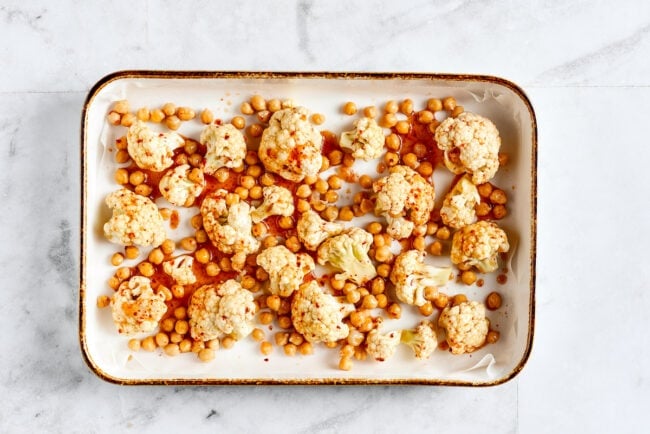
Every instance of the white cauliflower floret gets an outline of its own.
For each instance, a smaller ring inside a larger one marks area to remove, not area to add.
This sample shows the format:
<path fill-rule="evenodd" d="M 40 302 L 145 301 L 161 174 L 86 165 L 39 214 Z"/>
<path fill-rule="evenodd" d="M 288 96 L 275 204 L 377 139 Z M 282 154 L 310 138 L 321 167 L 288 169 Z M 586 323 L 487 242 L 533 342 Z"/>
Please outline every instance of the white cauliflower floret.
<path fill-rule="evenodd" d="M 222 167 L 233 168 L 241 166 L 246 155 L 247 147 L 243 134 L 231 124 L 225 124 L 223 125 L 209 125 L 205 127 L 200 136 L 200 143 L 207 147 L 203 170 L 209 174 L 215 174 L 218 169 Z"/>
<path fill-rule="evenodd" d="M 214 339 L 228 335 L 238 340 L 248 336 L 254 328 L 253 321 L 256 310 L 253 295 L 236 281 L 231 279 L 219 284 L 213 284 L 203 285 L 194 292 L 190 300 L 187 312 L 189 317 L 189 322 L 192 339 L 204 341 Z"/>
<path fill-rule="evenodd" d="M 449 193 L 445 197 L 442 207 L 440 211 L 440 215 L 444 224 L 453 228 L 458 229 L 475 222 L 477 218 L 476 216 L 475 207 L 480 200 L 480 196 L 476 187 L 470 180 L 468 175 L 464 175 L 455 185 Z"/>
<path fill-rule="evenodd" d="M 140 121 L 136 121 L 128 130 L 126 137 L 127 139 L 127 150 L 132 159 L 140 168 L 157 172 L 163 171 L 171 166 L 174 162 L 173 157 L 174 150 L 184 145 L 185 142 L 182 136 L 174 132 L 160 133 L 153 131 L 144 123 Z"/>
<path fill-rule="evenodd" d="M 377 180 L 373 185 L 373 191 L 377 193 L 375 205 L 375 214 L 386 217 L 389 224 L 387 231 L 391 236 L 399 239 L 409 237 L 415 225 L 426 224 L 434 207 L 435 191 L 434 186 L 412 169 L 406 166 L 394 166 L 390 170 L 388 175 Z M 409 225 L 406 221 L 412 222 L 413 226 Z"/>
<path fill-rule="evenodd" d="M 452 307 L 446 307 L 442 312 L 438 320 L 438 325 L 444 329 L 446 333 L 446 340 L 453 354 L 460 354 L 472 352 L 484 345 L 489 329 L 489 321 L 485 316 L 485 307 L 482 303 L 474 301 L 468 301 Z"/>
<path fill-rule="evenodd" d="M 302 181 L 307 176 L 314 176 L 318 174 L 322 164 L 322 146 L 323 140 L 321 135 L 310 122 L 308 110 L 302 107 L 295 107 L 276 111 L 269 120 L 269 125 L 263 132 L 258 152 L 260 159 L 268 171 L 278 174 L 288 180 L 296 182 Z"/>
<path fill-rule="evenodd" d="M 158 323 L 167 310 L 163 293 L 155 293 L 152 288 L 150 279 L 142 276 L 135 276 L 126 281 L 122 282 L 112 297 L 111 302 L 112 316 L 119 333 L 127 334 L 132 334 L 144 332 L 152 332 L 157 327 Z"/>
<path fill-rule="evenodd" d="M 187 163 L 176 167 L 166 172 L 159 182 L 159 189 L 163 197 L 172 204 L 187 207 L 192 206 L 196 197 L 200 195 L 205 185 L 205 180 L 202 172 L 199 168 L 192 169 Z"/>
<path fill-rule="evenodd" d="M 257 223 L 272 215 L 291 216 L 294 212 L 294 202 L 292 192 L 284 187 L 272 185 L 263 188 L 263 195 L 264 199 L 263 203 L 251 212 L 251 217 L 254 223 Z"/>
<path fill-rule="evenodd" d="M 213 245 L 222 252 L 228 254 L 234 254 L 231 259 L 233 268 L 237 271 L 241 271 L 245 263 L 246 255 L 256 252 L 260 246 L 260 242 L 252 235 L 252 221 L 250 215 L 250 206 L 244 202 L 235 203 L 227 207 L 225 198 L 228 192 L 221 189 L 214 192 L 203 200 L 200 211 L 202 216 L 203 225 Z"/>
<path fill-rule="evenodd" d="M 382 129 L 373 118 L 363 117 L 354 122 L 354 130 L 342 133 L 339 142 L 340 148 L 352 151 L 352 155 L 356 158 L 368 161 L 379 157 L 382 153 L 385 141 L 385 137 Z"/>
<path fill-rule="evenodd" d="M 325 342 L 334 342 L 347 337 L 349 333 L 349 326 L 343 322 L 345 317 L 355 310 L 354 305 L 347 303 L 339 303 L 335 297 L 322 291 L 317 282 L 313 280 L 301 286 L 295 293 L 291 305 L 291 315 L 294 328 L 304 336 L 306 340 L 312 343 Z"/>
<path fill-rule="evenodd" d="M 321 243 L 326 239 L 332 236 L 340 234 L 345 228 L 342 224 L 328 221 L 322 219 L 319 214 L 310 209 L 302 214 L 298 220 L 296 227 L 298 239 L 309 250 L 316 250 Z"/>
<path fill-rule="evenodd" d="M 304 276 L 314 270 L 315 266 L 313 259 L 308 254 L 302 253 L 295 254 L 281 244 L 264 250 L 257 257 L 257 264 L 265 270 L 269 275 L 269 290 L 272 294 L 276 294 L 285 297 L 290 296 L 303 282 Z"/>
<path fill-rule="evenodd" d="M 409 346 L 414 352 L 417 359 L 427 359 L 436 349 L 438 344 L 435 330 L 432 323 L 428 321 L 422 321 L 414 330 L 408 329 L 402 331 L 401 336 L 401 342 Z"/>
<path fill-rule="evenodd" d="M 449 281 L 451 274 L 451 267 L 438 267 L 424 264 L 424 252 L 416 250 L 410 250 L 405 252 L 400 253 L 395 260 L 390 276 L 390 280 L 395 286 L 396 295 L 399 300 L 410 305 L 421 306 L 426 303 L 426 299 L 424 298 L 425 288 L 430 287 L 436 288 L 444 285 Z"/>
<path fill-rule="evenodd" d="M 444 151 L 444 162 L 447 168 L 456 174 L 467 173 L 472 176 L 472 182 L 477 185 L 489 181 L 496 173 L 499 167 L 498 154 L 501 143 L 499 133 L 496 127 L 489 119 L 473 113 L 465 112 L 455 118 L 451 117 L 444 120 L 437 128 L 435 132 L 435 138 L 438 148 Z"/>
<path fill-rule="evenodd" d="M 384 361 L 389 358 L 395 353 L 400 342 L 401 334 L 399 331 L 393 331 L 386 334 L 381 334 L 375 328 L 367 334 L 365 342 L 366 344 L 366 353 L 378 361 Z"/>
<path fill-rule="evenodd" d="M 112 209 L 112 218 L 103 226 L 105 237 L 111 242 L 128 246 L 134 245 L 145 246 L 158 246 L 167 238 L 163 224 L 163 220 L 155 203 L 146 197 L 134 193 L 124 188 L 108 195 L 105 201 L 108 207 Z"/>
<path fill-rule="evenodd" d="M 318 247 L 318 263 L 322 265 L 328 264 L 343 272 L 334 276 L 338 280 L 342 280 L 349 279 L 360 286 L 376 276 L 377 272 L 368 255 L 369 249 L 373 241 L 373 236 L 364 230 L 359 228 L 354 227 L 347 230 L 343 233 L 327 239 Z"/>
<path fill-rule="evenodd" d="M 187 255 L 181 255 L 168 261 L 163 262 L 163 268 L 164 272 L 172 277 L 177 284 L 182 285 L 191 284 L 196 282 L 196 277 L 192 269 L 194 260 L 193 256 Z"/>
<path fill-rule="evenodd" d="M 475 266 L 479 272 L 488 273 L 494 271 L 498 268 L 498 253 L 506 253 L 509 249 L 509 245 L 506 233 L 493 222 L 483 221 L 466 226 L 456 232 L 453 237 L 450 256 L 452 263 L 457 265 L 462 269 L 468 269 Z"/>

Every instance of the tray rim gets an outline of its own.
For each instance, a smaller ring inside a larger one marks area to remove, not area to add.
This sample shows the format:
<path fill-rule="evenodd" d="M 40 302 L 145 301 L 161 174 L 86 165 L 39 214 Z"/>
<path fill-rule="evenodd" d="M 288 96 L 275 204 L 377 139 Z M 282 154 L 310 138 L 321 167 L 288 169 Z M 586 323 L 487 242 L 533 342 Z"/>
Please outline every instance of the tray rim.
<path fill-rule="evenodd" d="M 538 135 L 536 115 L 529 97 L 520 86 L 507 79 L 493 75 L 453 73 L 397 72 L 337 72 L 317 71 L 301 72 L 279 71 L 268 72 L 256 71 L 164 70 L 121 70 L 107 74 L 95 83 L 88 92 L 81 111 L 80 146 L 80 174 L 81 186 L 80 229 L 79 322 L 79 341 L 82 358 L 89 369 L 102 380 L 119 385 L 181 385 L 198 386 L 221 385 L 421 385 L 475 387 L 486 387 L 504 384 L 517 376 L 523 369 L 530 357 L 532 351 L 535 323 L 536 258 L 537 248 L 537 153 Z M 115 377 L 103 371 L 94 361 L 89 351 L 86 336 L 86 277 L 87 183 L 86 132 L 89 108 L 99 92 L 111 82 L 124 79 L 307 79 L 358 80 L 418 80 L 487 82 L 508 88 L 520 98 L 529 112 L 531 124 L 531 182 L 530 249 L 529 254 L 530 282 L 529 323 L 525 349 L 518 363 L 508 374 L 491 381 L 468 381 L 419 378 L 399 379 L 345 378 L 339 377 L 279 379 L 267 378 L 244 378 L 240 379 L 216 378 L 207 379 L 175 378 L 132 379 Z"/>

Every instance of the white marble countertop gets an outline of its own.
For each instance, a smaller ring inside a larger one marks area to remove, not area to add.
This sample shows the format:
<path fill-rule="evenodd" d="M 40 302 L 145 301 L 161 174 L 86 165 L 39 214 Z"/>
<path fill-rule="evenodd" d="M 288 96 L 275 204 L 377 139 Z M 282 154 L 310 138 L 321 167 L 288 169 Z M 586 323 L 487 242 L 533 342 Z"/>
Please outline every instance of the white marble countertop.
<path fill-rule="evenodd" d="M 3 292 L 0 363 L 0 432 L 221 432 L 489 432 L 641 432 L 649 420 L 650 385 L 648 337 L 650 300 L 649 231 L 643 227 L 650 219 L 645 163 L 650 163 L 650 3 L 644 0 L 573 2 L 550 0 L 536 6 L 507 1 L 418 1 L 413 3 L 377 1 L 356 5 L 346 1 L 211 2 L 131 1 L 93 2 L 0 0 L 0 196 L 4 205 L 0 214 L 0 287 Z M 405 71 L 485 73 L 505 77 L 523 86 L 535 106 L 539 127 L 539 176 L 536 334 L 531 358 L 520 376 L 503 385 L 489 388 L 407 387 L 122 387 L 102 382 L 85 367 L 78 345 L 79 203 L 79 115 L 87 91 L 99 78 L 114 70 L 133 69 Z"/>

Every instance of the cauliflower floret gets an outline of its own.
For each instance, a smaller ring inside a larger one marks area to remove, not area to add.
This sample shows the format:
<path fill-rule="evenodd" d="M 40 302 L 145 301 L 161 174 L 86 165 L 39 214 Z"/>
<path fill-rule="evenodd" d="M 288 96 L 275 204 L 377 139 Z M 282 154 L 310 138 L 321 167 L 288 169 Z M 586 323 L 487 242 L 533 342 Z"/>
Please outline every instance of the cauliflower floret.
<path fill-rule="evenodd" d="M 122 282 L 117 290 L 111 298 L 111 302 L 112 316 L 119 333 L 123 333 L 128 335 L 143 332 L 147 333 L 152 331 L 157 327 L 158 323 L 167 310 L 163 293 L 155 293 L 152 288 L 150 279 L 142 276 L 133 276 L 127 281 Z"/>
<path fill-rule="evenodd" d="M 263 193 L 264 199 L 263 203 L 251 212 L 251 217 L 254 223 L 257 223 L 272 215 L 291 216 L 294 212 L 294 201 L 291 191 L 283 187 L 272 185 L 263 188 Z"/>
<path fill-rule="evenodd" d="M 444 151 L 444 162 L 447 168 L 456 174 L 466 173 L 471 174 L 473 183 L 477 185 L 487 182 L 494 176 L 499 167 L 498 154 L 501 143 L 499 133 L 496 127 L 489 119 L 473 113 L 465 112 L 455 118 L 450 117 L 444 120 L 435 131 L 435 138 L 438 148 Z"/>
<path fill-rule="evenodd" d="M 409 237 L 415 225 L 426 224 L 434 207 L 435 191 L 434 186 L 412 169 L 406 166 L 395 166 L 390 169 L 389 175 L 379 179 L 373 185 L 373 189 L 376 194 L 375 214 L 386 217 L 389 224 L 387 231 L 390 235 L 398 239 Z M 406 221 L 412 222 L 414 226 L 408 225 Z"/>
<path fill-rule="evenodd" d="M 382 129 L 373 118 L 363 117 L 354 122 L 354 130 L 342 133 L 339 142 L 341 148 L 352 151 L 352 155 L 356 158 L 368 161 L 379 157 L 382 153 L 385 141 L 385 137 Z"/>
<path fill-rule="evenodd" d="M 332 236 L 340 234 L 345 228 L 342 224 L 326 221 L 321 218 L 318 213 L 311 210 L 308 210 L 301 215 L 297 223 L 297 234 L 298 238 L 308 250 L 316 250 L 321 243 L 326 239 Z"/>
<path fill-rule="evenodd" d="M 400 342 L 401 334 L 399 331 L 393 331 L 386 334 L 380 334 L 375 328 L 368 333 L 365 341 L 366 343 L 366 352 L 378 361 L 384 361 L 392 356 L 395 352 Z"/>
<path fill-rule="evenodd" d="M 163 224 L 163 220 L 155 203 L 146 197 L 134 193 L 124 188 L 108 195 L 105 201 L 108 207 L 112 209 L 112 218 L 103 226 L 105 237 L 111 242 L 128 246 L 132 245 L 147 246 L 158 246 L 167 238 Z"/>
<path fill-rule="evenodd" d="M 191 169 L 189 164 L 184 164 L 166 172 L 159 182 L 159 189 L 163 197 L 172 204 L 187 207 L 192 206 L 196 197 L 200 195 L 205 185 L 205 180 L 202 172 L 199 168 Z"/>
<path fill-rule="evenodd" d="M 233 168 L 241 166 L 246 155 L 247 149 L 246 143 L 243 134 L 231 124 L 226 124 L 222 125 L 209 125 L 205 127 L 200 136 L 200 143 L 207 147 L 203 171 L 209 174 L 215 174 L 218 169 L 222 167 Z"/>
<path fill-rule="evenodd" d="M 474 266 L 479 272 L 488 273 L 494 271 L 498 268 L 498 253 L 506 253 L 509 249 L 509 245 L 506 233 L 493 222 L 483 221 L 466 226 L 456 232 L 453 237 L 450 257 L 452 262 L 463 269 L 468 269 Z"/>
<path fill-rule="evenodd" d="M 203 200 L 200 211 L 203 219 L 203 225 L 213 245 L 222 252 L 228 254 L 234 254 L 231 260 L 233 268 L 237 271 L 241 271 L 245 263 L 246 255 L 256 252 L 260 248 L 260 243 L 252 234 L 252 221 L 250 215 L 250 206 L 244 202 L 234 203 L 228 207 L 225 198 L 228 192 L 221 189 L 214 192 Z"/>
<path fill-rule="evenodd" d="M 210 284 L 201 286 L 193 293 L 187 310 L 192 338 L 203 341 L 215 339 L 225 335 L 229 335 L 238 340 L 243 338 L 250 334 L 254 327 L 253 322 L 256 309 L 252 293 L 245 289 L 236 281 L 231 279 L 219 284 Z"/>
<path fill-rule="evenodd" d="M 474 301 L 468 301 L 452 307 L 446 307 L 442 312 L 438 320 L 438 325 L 444 329 L 446 333 L 446 340 L 453 354 L 460 354 L 472 352 L 484 345 L 489 329 L 489 321 L 485 316 L 485 307 L 482 303 Z"/>
<path fill-rule="evenodd" d="M 322 163 L 322 146 L 323 140 L 321 135 L 310 122 L 308 110 L 302 107 L 294 107 L 280 110 L 274 113 L 269 121 L 269 125 L 263 132 L 258 153 L 260 159 L 268 171 L 276 173 L 288 180 L 296 182 L 302 181 L 307 176 L 314 176 L 318 174 Z"/>
<path fill-rule="evenodd" d="M 476 204 L 481 200 L 476 186 L 470 180 L 468 175 L 464 175 L 446 196 L 440 211 L 440 215 L 444 224 L 453 228 L 458 229 L 475 222 L 477 220 L 475 209 Z"/>
<path fill-rule="evenodd" d="M 127 139 L 127 150 L 129 154 L 134 161 L 140 168 L 157 172 L 163 171 L 173 164 L 173 154 L 174 150 L 184 145 L 185 142 L 182 136 L 174 132 L 162 133 L 155 132 L 149 128 L 146 124 L 140 121 L 136 121 L 128 130 L 126 137 Z"/>
<path fill-rule="evenodd" d="M 257 257 L 257 264 L 265 270 L 269 275 L 269 290 L 272 294 L 276 294 L 285 297 L 290 296 L 302 283 L 305 276 L 315 269 L 315 265 L 313 259 L 308 254 L 302 253 L 295 254 L 281 244 L 264 250 Z"/>
<path fill-rule="evenodd" d="M 402 331 L 401 336 L 401 342 L 409 346 L 414 352 L 417 359 L 426 359 L 437 349 L 437 336 L 432 323 L 428 321 L 422 321 L 414 330 L 408 329 Z"/>
<path fill-rule="evenodd" d="M 338 280 L 343 280 L 348 279 L 359 285 L 362 285 L 377 275 L 376 269 L 368 256 L 368 252 L 373 240 L 373 236 L 364 230 L 356 227 L 347 230 L 343 233 L 327 239 L 318 247 L 318 263 L 321 265 L 328 263 L 343 272 L 334 276 Z"/>
<path fill-rule="evenodd" d="M 196 277 L 192 269 L 194 260 L 193 256 L 187 255 L 181 255 L 168 261 L 163 262 L 163 268 L 164 272 L 172 277 L 177 284 L 182 285 L 191 284 L 196 282 Z"/>
<path fill-rule="evenodd" d="M 349 327 L 342 320 L 354 310 L 354 305 L 347 303 L 339 303 L 335 297 L 322 291 L 317 282 L 313 280 L 303 285 L 295 292 L 291 305 L 292 322 L 296 330 L 304 336 L 306 340 L 312 343 L 325 342 L 333 342 L 346 338 L 349 332 Z"/>
<path fill-rule="evenodd" d="M 400 253 L 395 260 L 390 277 L 391 282 L 395 285 L 395 290 L 397 298 L 404 303 L 417 306 L 421 306 L 425 304 L 424 292 L 426 287 L 437 287 L 445 285 L 449 281 L 451 274 L 451 267 L 438 267 L 424 264 L 424 252 L 416 250 L 410 250 L 405 252 Z"/>

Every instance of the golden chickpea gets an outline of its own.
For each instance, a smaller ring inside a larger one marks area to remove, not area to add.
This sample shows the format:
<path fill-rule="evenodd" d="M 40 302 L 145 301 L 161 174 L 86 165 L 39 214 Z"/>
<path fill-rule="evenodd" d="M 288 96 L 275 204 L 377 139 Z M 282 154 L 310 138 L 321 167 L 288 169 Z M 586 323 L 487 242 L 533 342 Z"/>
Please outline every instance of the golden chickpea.
<path fill-rule="evenodd" d="M 274 236 L 267 236 L 262 242 L 263 246 L 266 248 L 277 246 L 279 243 L 278 239 Z"/>
<path fill-rule="evenodd" d="M 430 301 L 427 301 L 427 302 L 418 308 L 420 314 L 424 316 L 428 316 L 432 315 L 434 310 L 433 305 Z"/>
<path fill-rule="evenodd" d="M 278 221 L 278 226 L 283 229 L 287 230 L 293 228 L 294 226 L 294 221 L 292 217 L 290 216 L 281 216 Z"/>
<path fill-rule="evenodd" d="M 130 104 L 128 100 L 120 100 L 116 101 L 113 107 L 113 111 L 114 111 L 122 115 L 128 113 L 130 110 Z"/>
<path fill-rule="evenodd" d="M 220 272 L 221 271 L 218 265 L 219 264 L 213 263 L 215 262 L 211 262 L 207 264 L 206 263 L 205 271 L 206 269 L 206 274 L 211 277 L 213 277 L 217 276 Z"/>
<path fill-rule="evenodd" d="M 129 175 L 127 170 L 123 168 L 119 168 L 121 169 L 117 169 L 114 175 L 114 178 L 117 183 L 121 185 L 127 184 L 129 181 Z"/>
<path fill-rule="evenodd" d="M 153 189 L 149 186 L 145 184 L 140 184 L 135 187 L 134 192 L 139 195 L 144 196 L 148 196 L 152 193 Z"/>
<path fill-rule="evenodd" d="M 240 177 L 239 182 L 242 187 L 246 189 L 250 189 L 254 186 L 256 182 L 254 177 L 247 175 L 245 175 Z"/>
<path fill-rule="evenodd" d="M 274 113 L 282 109 L 282 104 L 280 100 L 276 98 L 275 99 L 271 99 L 267 101 L 267 110 L 268 110 L 272 113 Z"/>
<path fill-rule="evenodd" d="M 396 125 L 398 121 L 396 116 L 394 115 L 396 114 L 389 113 L 385 113 L 378 122 L 381 127 L 387 128 L 391 128 Z"/>
<path fill-rule="evenodd" d="M 413 248 L 420 251 L 424 251 L 426 248 L 425 242 L 425 238 L 422 236 L 416 236 L 413 240 L 412 242 Z"/>
<path fill-rule="evenodd" d="M 383 227 L 380 222 L 374 221 L 367 225 L 366 230 L 371 234 L 375 235 L 379 234 L 383 231 Z"/>
<path fill-rule="evenodd" d="M 464 112 L 464 107 L 459 105 L 458 105 L 452 110 L 450 115 L 455 118 L 457 117 Z"/>
<path fill-rule="evenodd" d="M 162 248 L 155 248 L 149 253 L 148 258 L 149 262 L 153 264 L 158 265 L 162 263 L 164 259 L 164 255 L 161 249 Z"/>
<path fill-rule="evenodd" d="M 438 292 L 437 296 L 432 300 L 435 307 L 441 310 L 445 308 L 449 303 L 449 298 L 446 294 Z"/>
<path fill-rule="evenodd" d="M 140 350 L 141 346 L 141 342 L 137 339 L 130 339 L 128 342 L 128 348 L 132 351 L 136 352 Z"/>
<path fill-rule="evenodd" d="M 323 114 L 319 113 L 313 113 L 311 117 L 311 121 L 316 125 L 320 125 L 324 123 L 325 121 L 325 117 Z"/>
<path fill-rule="evenodd" d="M 257 185 L 254 185 L 249 191 L 249 198 L 254 200 L 261 199 L 263 196 L 263 190 L 261 186 Z"/>
<path fill-rule="evenodd" d="M 255 111 L 259 111 L 266 110 L 266 105 L 267 107 L 266 100 L 260 95 L 256 95 L 258 94 L 252 96 L 250 100 L 250 104 Z"/>
<path fill-rule="evenodd" d="M 174 298 L 179 299 L 183 298 L 185 294 L 185 290 L 184 286 L 176 284 L 171 286 L 171 291 Z"/>
<path fill-rule="evenodd" d="M 219 349 L 222 344 L 219 340 L 215 338 L 207 342 L 206 348 L 207 348 L 211 349 L 215 351 Z M 222 340 L 227 343 L 223 347 L 227 349 L 231 348 L 234 344 L 234 339 L 230 338 L 231 337 L 227 337 Z"/>
<path fill-rule="evenodd" d="M 441 240 L 445 240 L 449 239 L 450 235 L 450 230 L 446 227 L 440 227 L 437 231 L 436 233 L 436 237 Z"/>
<path fill-rule="evenodd" d="M 107 120 L 110 124 L 115 126 L 120 125 L 121 119 L 121 115 L 115 111 L 111 111 L 107 116 Z"/>
<path fill-rule="evenodd" d="M 226 336 L 221 339 L 220 343 L 220 347 L 224 348 L 225 349 L 230 349 L 235 345 L 236 341 L 235 339 L 230 336 Z"/>
<path fill-rule="evenodd" d="M 502 299 L 501 295 L 497 292 L 491 292 L 486 298 L 486 307 L 490 310 L 496 310 L 500 308 L 502 304 Z"/>
<path fill-rule="evenodd" d="M 354 218 L 354 214 L 352 210 L 349 206 L 345 206 L 340 209 L 340 210 L 338 218 L 343 221 L 350 221 Z"/>
<path fill-rule="evenodd" d="M 155 271 L 154 267 L 153 266 L 150 262 L 144 261 L 137 265 L 138 270 L 140 274 L 146 277 L 150 277 L 154 275 Z"/>
<path fill-rule="evenodd" d="M 394 100 L 390 100 L 388 101 L 387 101 L 384 107 L 384 112 L 387 113 L 391 113 L 393 114 L 397 112 L 399 107 L 398 102 Z"/>
<path fill-rule="evenodd" d="M 176 319 L 181 320 L 187 318 L 187 311 L 186 307 L 182 306 L 179 306 L 174 309 L 173 314 Z"/>
<path fill-rule="evenodd" d="M 214 119 L 214 116 L 211 110 L 210 110 L 206 108 L 202 110 L 200 117 L 202 123 L 207 125 L 212 123 Z"/>
<path fill-rule="evenodd" d="M 440 256 L 442 253 L 442 248 L 443 248 L 442 244 L 438 241 L 434 241 L 429 247 L 429 251 L 432 255 L 436 256 Z"/>
<path fill-rule="evenodd" d="M 165 116 L 164 112 L 160 109 L 156 108 L 158 109 L 153 109 L 150 114 L 150 118 L 151 122 L 158 123 L 162 122 L 164 120 Z"/>
<path fill-rule="evenodd" d="M 140 254 L 139 248 L 135 246 L 126 246 L 125 249 L 125 257 L 128 259 L 136 259 Z"/>
<path fill-rule="evenodd" d="M 492 192 L 493 190 L 493 186 L 489 183 L 485 183 L 477 186 L 477 189 L 480 196 L 484 198 L 488 198 Z"/>
<path fill-rule="evenodd" d="M 385 164 L 389 167 L 393 167 L 399 163 L 399 155 L 393 152 L 387 152 L 384 156 L 384 160 Z"/>
<path fill-rule="evenodd" d="M 157 346 L 162 347 L 166 346 L 169 342 L 169 337 L 166 333 L 160 332 L 156 334 L 154 338 L 157 345 Z"/>
<path fill-rule="evenodd" d="M 428 161 L 424 161 L 418 165 L 416 171 L 422 176 L 426 178 L 427 177 L 431 176 L 433 173 L 433 164 Z"/>
<path fill-rule="evenodd" d="M 211 259 L 211 255 L 209 251 L 205 248 L 201 248 L 201 249 L 196 250 L 194 254 L 195 258 L 199 263 L 203 264 L 207 264 Z"/>
<path fill-rule="evenodd" d="M 355 159 L 353 155 L 348 153 L 343 154 L 343 158 L 342 163 L 344 167 L 348 167 L 349 168 L 353 166 L 355 162 Z"/>
<path fill-rule="evenodd" d="M 490 193 L 489 198 L 489 200 L 494 204 L 499 204 L 503 205 L 507 203 L 507 198 L 506 194 L 503 190 L 499 189 L 495 189 Z"/>
<path fill-rule="evenodd" d="M 164 121 L 167 128 L 174 131 L 179 129 L 181 125 L 181 121 L 177 116 L 173 115 L 165 118 Z"/>
<path fill-rule="evenodd" d="M 130 156 L 126 150 L 118 150 L 115 155 L 115 162 L 119 164 L 121 164 L 125 163 L 130 160 Z"/>
<path fill-rule="evenodd" d="M 274 318 L 274 314 L 272 312 L 264 311 L 259 314 L 258 320 L 260 324 L 264 325 L 268 325 L 272 323 Z"/>
<path fill-rule="evenodd" d="M 481 202 L 477 204 L 475 209 L 477 216 L 481 217 L 485 216 L 489 214 L 491 210 L 491 207 L 489 203 L 485 202 Z"/>
<path fill-rule="evenodd" d="M 377 108 L 374 106 L 368 106 L 363 109 L 363 113 L 365 117 L 372 118 L 376 118 L 377 114 Z"/>
<path fill-rule="evenodd" d="M 343 183 L 342 179 L 336 175 L 332 175 L 328 177 L 327 182 L 328 186 L 332 189 L 337 190 L 341 188 Z"/>
<path fill-rule="evenodd" d="M 257 118 L 260 123 L 268 123 L 270 118 L 272 114 L 269 110 L 262 110 L 257 113 Z"/>
<path fill-rule="evenodd" d="M 215 357 L 215 351 L 209 348 L 204 348 L 199 351 L 198 352 L 198 358 L 203 362 L 208 362 L 214 359 Z"/>
<path fill-rule="evenodd" d="M 401 318 L 401 306 L 397 303 L 391 303 L 386 309 L 386 311 L 389 317 L 393 319 L 397 319 Z"/>
<path fill-rule="evenodd" d="M 191 351 L 192 344 L 192 340 L 188 338 L 184 338 L 179 344 L 179 348 L 181 353 L 187 353 Z"/>
<path fill-rule="evenodd" d="M 351 101 L 347 101 L 343 106 L 342 110 L 344 114 L 351 116 L 357 113 L 357 107 L 355 103 Z"/>
<path fill-rule="evenodd" d="M 261 136 L 264 129 L 263 125 L 257 124 L 250 124 L 248 128 L 248 134 L 252 137 L 256 138 Z"/>
<path fill-rule="evenodd" d="M 116 270 L 115 276 L 120 280 L 125 280 L 131 277 L 131 269 L 127 267 L 121 267 Z"/>
<path fill-rule="evenodd" d="M 350 371 L 353 367 L 353 363 L 350 357 L 342 357 L 339 362 L 338 366 L 340 370 L 346 371 Z"/>
<path fill-rule="evenodd" d="M 278 318 L 278 326 L 284 329 L 290 329 L 292 326 L 291 316 L 281 316 L 279 317 Z"/>
<path fill-rule="evenodd" d="M 379 264 L 377 267 L 377 274 L 382 277 L 386 278 L 390 275 L 391 269 L 391 268 L 390 264 Z"/>
<path fill-rule="evenodd" d="M 423 110 L 418 113 L 417 118 L 418 122 L 422 124 L 430 124 L 434 119 L 434 115 L 432 111 L 428 110 Z"/>
<path fill-rule="evenodd" d="M 404 135 L 409 133 L 411 127 L 409 122 L 404 120 L 400 120 L 402 121 L 398 121 L 395 125 L 395 128 L 398 133 Z"/>
<path fill-rule="evenodd" d="M 467 296 L 464 294 L 457 294 L 453 296 L 452 303 L 455 306 L 468 301 Z"/>
<path fill-rule="evenodd" d="M 325 194 L 324 196 L 324 200 L 328 203 L 332 203 L 332 204 L 337 202 L 339 198 L 339 194 L 334 190 L 328 190 Z"/>
<path fill-rule="evenodd" d="M 453 111 L 457 104 L 457 103 L 454 97 L 449 96 L 442 99 L 442 106 L 446 111 L 451 112 Z"/>
<path fill-rule="evenodd" d="M 330 165 L 330 161 L 327 157 L 323 156 L 321 158 L 321 166 L 319 170 L 319 172 L 323 172 L 329 169 Z"/>
<path fill-rule="evenodd" d="M 363 299 L 361 307 L 365 309 L 374 309 L 378 307 L 378 303 L 377 300 L 374 295 L 370 294 L 363 296 Z"/>
<path fill-rule="evenodd" d="M 101 295 L 97 297 L 96 302 L 96 306 L 99 308 L 104 308 L 110 305 L 110 297 L 109 297 L 105 295 Z"/>
<path fill-rule="evenodd" d="M 497 343 L 500 337 L 500 332 L 493 330 L 489 330 L 487 335 L 486 337 L 486 341 L 488 344 L 492 344 Z"/>
<path fill-rule="evenodd" d="M 124 260 L 124 256 L 120 253 L 116 252 L 111 257 L 111 264 L 114 266 L 118 266 L 122 264 Z"/>
<path fill-rule="evenodd" d="M 418 164 L 418 157 L 413 153 L 408 153 L 404 155 L 403 154 L 402 159 L 403 163 L 407 166 L 413 169 L 417 168 Z"/>
<path fill-rule="evenodd" d="M 400 149 L 401 147 L 401 137 L 394 133 L 392 133 L 387 136 L 386 135 L 385 144 L 388 149 L 392 151 L 396 151 Z"/>
<path fill-rule="evenodd" d="M 194 119 L 195 115 L 195 111 L 189 107 L 182 106 L 184 107 L 178 107 L 176 114 L 181 121 L 188 121 Z"/>
<path fill-rule="evenodd" d="M 156 344 L 153 336 L 148 336 L 141 341 L 141 348 L 146 351 L 150 352 L 155 350 L 156 346 Z"/>
<path fill-rule="evenodd" d="M 498 220 L 504 218 L 507 214 L 507 210 L 505 206 L 500 204 L 499 205 L 495 205 L 492 211 L 494 219 Z"/>
<path fill-rule="evenodd" d="M 359 291 L 355 290 L 346 293 L 346 300 L 348 303 L 355 304 L 361 300 L 361 295 Z"/>
<path fill-rule="evenodd" d="M 243 102 L 240 106 L 240 112 L 245 115 L 250 115 L 254 113 L 254 112 L 253 108 L 249 102 Z"/>
<path fill-rule="evenodd" d="M 386 245 L 382 245 L 382 246 L 376 248 L 375 253 L 375 259 L 379 262 L 389 262 L 393 259 L 393 255 L 390 250 L 390 247 Z"/>
<path fill-rule="evenodd" d="M 338 217 L 339 212 L 337 207 L 335 206 L 327 206 L 321 213 L 321 217 L 326 220 L 330 222 L 331 222 L 337 219 Z"/>
<path fill-rule="evenodd" d="M 193 237 L 184 237 L 180 242 L 180 246 L 183 250 L 190 251 L 195 251 L 197 247 L 197 243 L 195 238 Z"/>
<path fill-rule="evenodd" d="M 443 105 L 441 100 L 437 98 L 432 98 L 427 101 L 427 109 L 432 112 L 434 112 L 439 111 L 443 109 Z"/>
<path fill-rule="evenodd" d="M 461 277 L 461 281 L 466 285 L 471 285 L 475 283 L 477 279 L 476 273 L 470 270 L 467 270 L 462 272 Z"/>
<path fill-rule="evenodd" d="M 302 246 L 299 240 L 296 236 L 290 236 L 285 242 L 285 247 L 291 251 L 291 252 L 296 253 L 300 251 L 302 247 Z"/>
<path fill-rule="evenodd" d="M 169 255 L 173 253 L 176 247 L 174 241 L 170 239 L 165 239 L 161 245 L 160 247 L 163 253 L 167 255 Z"/>

